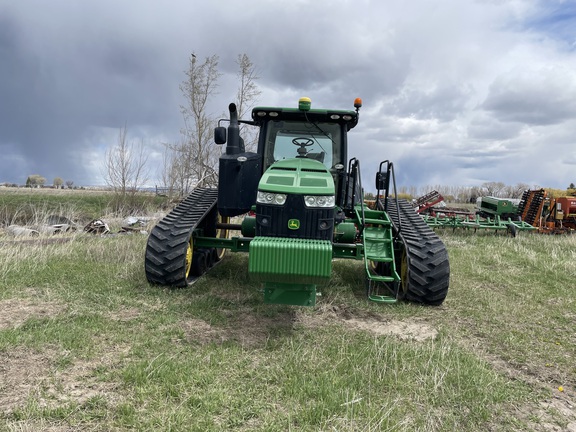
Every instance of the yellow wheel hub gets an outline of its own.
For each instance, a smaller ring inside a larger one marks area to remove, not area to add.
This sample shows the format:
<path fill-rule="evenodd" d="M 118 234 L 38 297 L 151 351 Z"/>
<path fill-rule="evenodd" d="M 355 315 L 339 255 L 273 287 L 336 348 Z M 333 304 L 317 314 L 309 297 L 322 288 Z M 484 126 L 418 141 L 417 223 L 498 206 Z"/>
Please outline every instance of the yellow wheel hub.
<path fill-rule="evenodd" d="M 192 267 L 193 255 L 193 239 L 191 236 L 187 246 L 185 262 L 185 275 L 186 279 L 188 279 Z"/>
<path fill-rule="evenodd" d="M 408 290 L 408 262 L 406 250 L 404 249 L 402 252 L 400 270 L 400 277 L 401 279 L 400 284 L 400 288 L 399 297 L 404 298 Z"/>

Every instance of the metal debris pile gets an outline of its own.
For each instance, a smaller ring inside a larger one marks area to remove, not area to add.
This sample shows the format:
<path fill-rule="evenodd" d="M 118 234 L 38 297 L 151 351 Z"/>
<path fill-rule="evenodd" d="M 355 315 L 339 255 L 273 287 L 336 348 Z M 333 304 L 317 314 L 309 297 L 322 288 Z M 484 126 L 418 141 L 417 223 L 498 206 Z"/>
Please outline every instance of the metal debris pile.
<path fill-rule="evenodd" d="M 83 226 L 68 219 L 62 216 L 52 215 L 46 219 L 46 223 L 42 224 L 28 225 L 20 225 L 12 224 L 5 228 L 5 233 L 14 238 L 48 236 L 80 231 L 91 234 L 102 236 L 108 236 L 120 234 L 148 234 L 146 228 L 148 224 L 153 218 L 145 217 L 130 216 L 122 220 L 121 226 L 116 232 L 112 232 L 108 223 L 103 219 L 95 219 Z"/>

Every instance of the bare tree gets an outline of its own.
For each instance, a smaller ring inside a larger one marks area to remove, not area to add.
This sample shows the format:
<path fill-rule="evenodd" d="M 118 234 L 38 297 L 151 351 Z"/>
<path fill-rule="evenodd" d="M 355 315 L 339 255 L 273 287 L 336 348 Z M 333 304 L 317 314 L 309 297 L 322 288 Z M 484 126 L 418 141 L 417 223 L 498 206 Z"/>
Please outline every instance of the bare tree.
<path fill-rule="evenodd" d="M 176 190 L 176 181 L 172 167 L 176 156 L 175 152 L 171 148 L 171 144 L 167 143 L 163 143 L 164 149 L 162 155 L 162 164 L 160 174 L 160 178 L 162 182 L 162 187 L 167 189 L 167 195 L 171 197 L 175 194 Z"/>
<path fill-rule="evenodd" d="M 216 94 L 220 74 L 218 70 L 219 57 L 215 55 L 206 58 L 202 64 L 198 62 L 196 56 L 192 54 L 189 61 L 189 68 L 186 72 L 186 80 L 179 86 L 187 103 L 181 106 L 181 110 L 184 120 L 184 127 L 181 132 L 186 142 L 186 146 L 177 146 L 176 151 L 181 152 L 180 157 L 185 169 L 188 173 L 190 183 L 194 186 L 214 186 L 218 182 L 217 169 L 218 159 L 221 150 L 212 141 L 212 129 L 215 125 L 216 119 L 207 113 L 207 107 L 210 97 Z"/>
<path fill-rule="evenodd" d="M 261 92 L 256 83 L 259 78 L 254 65 L 247 54 L 239 54 L 236 63 L 239 68 L 237 75 L 239 81 L 239 85 L 237 93 L 237 106 L 239 118 L 245 118 L 254 105 Z M 240 126 L 240 133 L 244 140 L 247 149 L 254 149 L 257 142 L 257 129 L 248 127 L 244 124 Z"/>
<path fill-rule="evenodd" d="M 165 186 L 186 195 L 194 187 L 216 186 L 218 180 L 218 160 L 222 150 L 212 142 L 212 131 L 217 122 L 216 118 L 208 113 L 208 106 L 218 87 L 218 80 L 221 75 L 218 71 L 219 58 L 215 55 L 206 58 L 203 63 L 199 63 L 195 55 L 191 55 L 185 81 L 179 86 L 186 102 L 181 108 L 184 121 L 184 126 L 181 132 L 182 140 L 174 144 L 165 144 L 165 151 L 163 157 L 163 171 L 161 176 Z M 238 75 L 239 85 L 236 97 L 237 108 L 241 119 L 252 108 L 255 100 L 261 94 L 255 83 L 258 78 L 256 74 L 254 65 L 246 54 L 240 54 L 236 62 L 239 68 Z M 258 138 L 247 130 L 241 132 L 248 146 Z"/>
<path fill-rule="evenodd" d="M 239 68 L 237 75 L 239 81 L 239 85 L 237 95 L 237 99 L 238 103 L 237 107 L 240 119 L 249 111 L 252 109 L 255 101 L 261 93 L 255 82 L 260 78 L 257 75 L 255 67 L 246 53 L 238 55 L 236 62 Z"/>
<path fill-rule="evenodd" d="M 74 182 L 70 180 L 67 180 L 65 183 L 68 188 L 71 189 L 72 189 Z"/>
<path fill-rule="evenodd" d="M 521 198 L 524 191 L 530 189 L 529 185 L 525 183 L 518 183 L 515 185 L 507 185 L 502 189 L 502 193 L 503 197 L 508 198 Z"/>
<path fill-rule="evenodd" d="M 481 185 L 481 186 L 485 192 L 484 196 L 489 196 L 498 197 L 501 191 L 505 188 L 505 184 L 502 182 L 497 182 L 491 181 L 493 182 L 486 182 Z"/>
<path fill-rule="evenodd" d="M 238 90 L 236 97 L 238 101 L 238 114 L 241 119 L 254 107 L 254 104 L 262 92 L 260 90 L 256 84 L 256 81 L 261 78 L 256 74 L 256 68 L 248 56 L 248 54 L 239 54 L 236 63 L 238 66 L 238 72 L 237 76 L 239 81 Z"/>
<path fill-rule="evenodd" d="M 461 203 L 469 203 L 471 199 L 472 195 L 471 189 L 472 188 L 463 186 L 461 187 L 456 187 L 454 193 L 455 198 L 456 202 Z"/>
<path fill-rule="evenodd" d="M 127 141 L 127 128 L 125 125 L 119 132 L 117 144 L 106 152 L 105 167 L 106 168 L 105 177 L 106 183 L 120 196 L 132 195 L 141 187 L 146 183 L 148 174 L 146 167 L 148 156 L 145 152 L 143 143 L 141 141 L 137 146 Z"/>
<path fill-rule="evenodd" d="M 164 187 L 167 187 L 169 196 L 179 195 L 180 196 L 188 192 L 191 188 L 191 179 L 189 174 L 190 170 L 187 158 L 189 151 L 186 140 L 182 140 L 176 144 L 165 143 L 164 146 L 162 172 L 161 177 Z"/>

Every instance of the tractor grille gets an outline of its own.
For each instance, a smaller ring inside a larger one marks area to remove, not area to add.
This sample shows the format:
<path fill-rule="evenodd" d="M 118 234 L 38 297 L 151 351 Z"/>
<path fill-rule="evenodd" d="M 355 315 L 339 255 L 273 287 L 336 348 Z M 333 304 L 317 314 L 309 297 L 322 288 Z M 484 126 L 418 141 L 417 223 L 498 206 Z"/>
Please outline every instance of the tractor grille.
<path fill-rule="evenodd" d="M 334 209 L 329 209 L 307 208 L 304 204 L 304 199 L 302 195 L 288 195 L 286 203 L 282 206 L 274 206 L 259 204 L 256 207 L 256 236 L 281 237 L 323 240 L 332 240 L 334 225 Z M 294 228 L 296 224 L 300 224 L 298 228 Z M 293 229 L 289 228 L 289 222 Z"/>

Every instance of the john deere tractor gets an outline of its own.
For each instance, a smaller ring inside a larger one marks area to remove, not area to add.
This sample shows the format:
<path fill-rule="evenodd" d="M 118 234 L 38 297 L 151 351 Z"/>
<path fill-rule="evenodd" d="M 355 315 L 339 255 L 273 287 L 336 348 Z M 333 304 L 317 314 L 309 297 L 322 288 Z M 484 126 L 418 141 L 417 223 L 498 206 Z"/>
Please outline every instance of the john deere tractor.
<path fill-rule="evenodd" d="M 252 109 L 252 120 L 239 120 L 235 104 L 229 106 L 230 119 L 220 120 L 215 130 L 215 144 L 227 146 L 220 159 L 218 188 L 197 188 L 154 227 L 148 239 L 145 257 L 145 271 L 149 283 L 181 287 L 189 286 L 222 259 L 226 251 L 249 253 L 248 269 L 251 279 L 263 288 L 265 303 L 315 306 L 317 286 L 329 284 L 334 259 L 362 260 L 368 300 L 391 304 L 401 299 L 432 305 L 441 305 L 447 294 L 449 283 L 449 260 L 444 244 L 408 202 L 397 198 L 393 164 L 387 160 L 381 162 L 375 177 L 376 201 L 369 208 L 364 202 L 359 159 L 348 157 L 348 132 L 358 124 L 361 99 L 356 99 L 353 110 L 312 109 L 310 98 L 301 98 L 297 108 L 257 107 Z M 259 128 L 257 152 L 246 151 L 240 132 L 241 123 Z M 230 231 L 239 232 L 238 236 L 230 237 Z"/>

